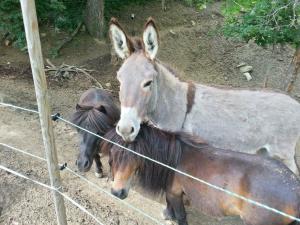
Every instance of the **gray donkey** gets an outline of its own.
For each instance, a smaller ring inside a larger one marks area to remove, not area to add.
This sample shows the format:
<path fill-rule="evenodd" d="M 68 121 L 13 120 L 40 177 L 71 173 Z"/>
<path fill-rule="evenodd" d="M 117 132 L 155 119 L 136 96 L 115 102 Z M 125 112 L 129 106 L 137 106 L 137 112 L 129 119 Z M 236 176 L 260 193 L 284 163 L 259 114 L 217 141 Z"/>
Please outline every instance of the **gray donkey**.
<path fill-rule="evenodd" d="M 265 90 L 245 90 L 218 88 L 187 82 L 180 81 L 173 70 L 155 58 L 158 50 L 158 34 L 156 26 L 152 18 L 149 18 L 145 26 L 142 38 L 130 38 L 121 27 L 116 19 L 112 18 L 110 25 L 110 35 L 115 51 L 124 61 L 117 74 L 120 85 L 121 116 L 117 126 L 117 132 L 126 141 L 133 141 L 138 133 L 142 122 L 149 122 L 160 129 L 174 132 L 183 131 L 198 135 L 212 145 L 218 148 L 229 149 L 252 154 L 262 152 L 283 161 L 293 172 L 299 173 L 295 162 L 295 153 L 297 142 L 300 143 L 300 104 L 287 95 Z"/>

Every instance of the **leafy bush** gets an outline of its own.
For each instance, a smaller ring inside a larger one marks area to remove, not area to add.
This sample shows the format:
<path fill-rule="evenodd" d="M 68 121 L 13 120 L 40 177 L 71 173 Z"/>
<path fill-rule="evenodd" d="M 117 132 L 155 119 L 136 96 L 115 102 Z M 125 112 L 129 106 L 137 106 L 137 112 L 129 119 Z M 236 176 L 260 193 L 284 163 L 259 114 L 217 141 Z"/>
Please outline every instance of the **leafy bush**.
<path fill-rule="evenodd" d="M 20 4 L 18 0 L 2 0 L 0 3 L 0 33 L 4 34 L 8 32 L 10 33 L 12 38 L 15 40 L 15 44 L 19 47 L 21 47 L 24 45 L 25 35 L 23 31 L 22 16 L 21 12 L 20 11 Z"/>
<path fill-rule="evenodd" d="M 225 17 L 225 22 L 224 33 L 228 36 L 241 38 L 247 41 L 253 39 L 257 44 L 261 45 L 281 43 L 290 43 L 299 46 L 300 42 L 300 4 L 295 0 L 234 0 L 236 1 L 228 0 L 224 6 L 223 10 Z"/>
<path fill-rule="evenodd" d="M 36 4 L 38 19 L 40 25 L 51 25 L 55 27 L 55 29 L 62 29 L 68 31 L 73 31 L 76 27 L 80 21 L 82 21 L 85 8 L 87 0 L 36 0 Z M 21 9 L 20 5 L 19 0 L 0 0 L 0 34 L 3 33 L 4 34 L 8 32 L 16 47 L 22 48 L 25 44 L 25 37 L 22 19 Z M 113 13 L 119 12 L 122 7 L 131 4 L 143 4 L 147 2 L 147 0 L 104 0 L 105 10 L 105 20 L 108 21 Z"/>
<path fill-rule="evenodd" d="M 62 29 L 69 31 L 74 29 L 77 26 L 78 22 L 82 20 L 83 12 L 84 7 L 86 3 L 86 0 L 36 0 L 36 5 L 38 18 L 40 24 L 46 24 L 53 25 L 55 28 Z M 22 48 L 25 44 L 25 37 L 20 4 L 19 0 L 0 0 L 0 33 L 9 33 L 10 38 L 14 40 L 14 46 Z"/>
<path fill-rule="evenodd" d="M 290 93 L 293 89 L 294 84 L 300 71 L 300 4 L 298 0 L 228 0 L 224 7 L 224 11 L 226 22 L 224 29 L 225 34 L 229 36 L 241 38 L 247 41 L 253 39 L 258 45 L 277 44 L 291 44 L 295 46 L 294 56 L 290 68 L 287 72 L 288 77 L 288 81 L 285 85 L 285 90 Z"/>
<path fill-rule="evenodd" d="M 54 0 L 56 1 L 56 6 L 54 5 L 55 8 L 51 7 L 50 10 L 56 13 L 53 13 L 55 17 L 52 17 L 50 22 L 52 21 L 53 25 L 57 28 L 62 29 L 69 31 L 73 31 L 82 20 L 83 19 L 83 15 L 87 0 L 61 0 L 59 4 L 58 0 Z M 61 9 L 58 5 L 61 4 Z M 53 0 L 50 1 L 53 2 Z"/>

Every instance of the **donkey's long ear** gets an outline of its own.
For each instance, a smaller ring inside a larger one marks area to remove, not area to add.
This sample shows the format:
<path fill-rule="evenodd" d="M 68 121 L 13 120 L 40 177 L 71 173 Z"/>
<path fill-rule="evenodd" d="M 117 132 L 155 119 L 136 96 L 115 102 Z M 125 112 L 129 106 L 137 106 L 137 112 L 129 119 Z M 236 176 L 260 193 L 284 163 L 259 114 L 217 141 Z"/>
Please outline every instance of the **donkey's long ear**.
<path fill-rule="evenodd" d="M 148 18 L 147 22 L 146 22 L 143 34 L 143 40 L 145 48 L 145 51 L 148 57 L 153 60 L 155 57 L 157 53 L 158 49 L 158 32 L 154 21 L 152 17 Z"/>
<path fill-rule="evenodd" d="M 116 18 L 111 18 L 109 30 L 110 34 L 110 37 L 114 48 L 117 54 L 120 58 L 124 59 L 130 55 L 133 50 L 132 44 L 124 31 L 118 22 Z"/>

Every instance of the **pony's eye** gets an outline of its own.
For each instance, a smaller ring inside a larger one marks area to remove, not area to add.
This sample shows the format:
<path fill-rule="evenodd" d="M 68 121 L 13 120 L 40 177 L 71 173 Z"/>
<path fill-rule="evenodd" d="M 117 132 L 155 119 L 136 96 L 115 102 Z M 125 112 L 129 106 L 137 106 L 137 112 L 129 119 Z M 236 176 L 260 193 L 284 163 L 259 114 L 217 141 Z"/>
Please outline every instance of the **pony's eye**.
<path fill-rule="evenodd" d="M 148 87 L 152 84 L 152 80 L 148 80 L 150 81 L 145 82 L 143 86 L 144 88 L 147 87 Z"/>

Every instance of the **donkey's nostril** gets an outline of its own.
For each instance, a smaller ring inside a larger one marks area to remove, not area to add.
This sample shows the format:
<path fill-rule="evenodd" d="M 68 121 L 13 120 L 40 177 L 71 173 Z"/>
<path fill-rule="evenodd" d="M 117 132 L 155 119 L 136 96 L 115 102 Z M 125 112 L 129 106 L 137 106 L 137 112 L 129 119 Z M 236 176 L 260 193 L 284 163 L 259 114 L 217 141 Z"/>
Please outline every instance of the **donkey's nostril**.
<path fill-rule="evenodd" d="M 117 128 L 117 132 L 118 130 L 120 133 L 120 128 L 118 124 Z"/>
<path fill-rule="evenodd" d="M 134 127 L 131 127 L 131 131 L 130 132 L 131 134 L 134 133 Z"/>

